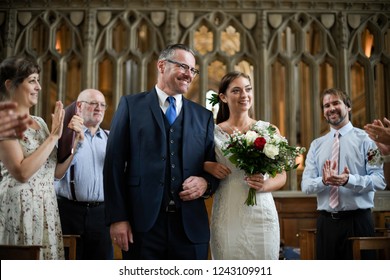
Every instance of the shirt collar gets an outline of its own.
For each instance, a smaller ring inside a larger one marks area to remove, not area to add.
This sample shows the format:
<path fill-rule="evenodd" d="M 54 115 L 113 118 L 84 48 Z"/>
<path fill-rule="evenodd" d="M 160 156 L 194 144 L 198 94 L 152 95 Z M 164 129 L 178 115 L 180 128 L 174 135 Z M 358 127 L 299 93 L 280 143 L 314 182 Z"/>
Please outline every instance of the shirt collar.
<path fill-rule="evenodd" d="M 338 130 L 340 135 L 340 136 L 344 136 L 345 135 L 354 128 L 353 127 L 353 126 L 351 122 L 348 122 L 348 123 Z M 334 128 L 331 128 L 331 133 L 332 137 L 333 137 L 336 131 Z"/>
<path fill-rule="evenodd" d="M 99 138 L 103 138 L 102 134 L 103 132 L 101 128 L 99 126 L 98 130 L 97 130 L 95 135 L 99 137 Z M 89 128 L 84 126 L 84 132 L 85 136 L 87 134 L 91 136 L 90 130 L 88 129 Z"/>
<path fill-rule="evenodd" d="M 166 99 L 170 96 L 163 91 L 157 87 L 157 85 L 156 84 L 155 88 L 158 96 L 159 102 L 160 107 L 163 107 L 166 101 Z M 177 106 L 182 103 L 182 94 L 176 94 L 172 96 L 175 98 L 176 102 L 176 106 Z"/>

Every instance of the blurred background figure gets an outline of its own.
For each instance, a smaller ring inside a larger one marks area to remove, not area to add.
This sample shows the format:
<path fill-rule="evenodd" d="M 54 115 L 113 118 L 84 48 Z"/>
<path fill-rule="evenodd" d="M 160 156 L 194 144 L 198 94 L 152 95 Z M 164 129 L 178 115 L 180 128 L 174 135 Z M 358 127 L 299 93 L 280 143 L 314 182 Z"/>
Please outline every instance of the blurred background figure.
<path fill-rule="evenodd" d="M 64 162 L 67 168 L 56 173 L 56 178 L 61 178 L 56 184 L 56 189 L 63 233 L 65 234 L 80 235 L 80 239 L 77 240 L 76 258 L 85 260 L 96 259 L 104 260 L 107 259 L 113 259 L 113 248 L 110 236 L 109 227 L 105 225 L 105 215 L 103 181 L 103 168 L 106 151 L 106 147 L 108 136 L 108 132 L 102 129 L 100 125 L 103 120 L 107 106 L 104 95 L 100 91 L 93 89 L 86 89 L 80 93 L 76 102 L 71 105 L 69 113 L 73 115 L 68 124 L 63 124 L 74 131 L 80 132 L 83 139 L 76 137 L 75 142 L 63 143 L 67 138 L 61 139 L 59 144 L 69 146 L 69 151 L 73 147 L 73 151 L 70 155 Z"/>

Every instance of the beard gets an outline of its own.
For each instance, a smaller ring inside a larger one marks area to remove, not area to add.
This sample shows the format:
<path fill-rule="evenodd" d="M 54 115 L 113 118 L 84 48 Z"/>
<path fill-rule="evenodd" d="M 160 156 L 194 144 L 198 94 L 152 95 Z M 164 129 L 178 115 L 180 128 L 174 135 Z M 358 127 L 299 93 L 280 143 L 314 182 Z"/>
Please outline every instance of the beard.
<path fill-rule="evenodd" d="M 336 113 L 341 117 L 337 120 L 331 121 L 328 116 L 326 119 L 327 123 L 331 124 L 329 125 L 337 126 L 342 122 L 344 121 L 348 113 L 347 111 L 344 116 L 340 116 L 342 115 L 337 111 Z"/>

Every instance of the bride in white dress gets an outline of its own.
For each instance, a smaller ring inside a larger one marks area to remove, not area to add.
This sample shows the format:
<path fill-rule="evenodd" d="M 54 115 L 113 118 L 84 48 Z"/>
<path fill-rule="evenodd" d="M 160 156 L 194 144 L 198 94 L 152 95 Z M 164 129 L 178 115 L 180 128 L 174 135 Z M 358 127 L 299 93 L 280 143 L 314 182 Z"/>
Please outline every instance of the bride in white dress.
<path fill-rule="evenodd" d="M 219 109 L 215 131 L 216 158 L 217 162 L 205 162 L 205 170 L 221 180 L 219 187 L 214 195 L 211 219 L 211 237 L 210 244 L 212 259 L 249 259 L 270 260 L 279 258 L 280 236 L 278 217 L 273 197 L 271 192 L 280 189 L 286 183 L 286 173 L 279 174 L 273 178 L 264 178 L 260 173 L 246 178 L 245 172 L 237 168 L 223 155 L 221 148 L 235 130 L 246 132 L 251 126 L 262 123 L 251 118 L 249 113 L 253 102 L 253 95 L 250 77 L 240 72 L 230 72 L 222 78 L 219 90 Z M 256 189 L 257 204 L 253 206 L 247 206 L 245 202 L 250 187 Z"/>

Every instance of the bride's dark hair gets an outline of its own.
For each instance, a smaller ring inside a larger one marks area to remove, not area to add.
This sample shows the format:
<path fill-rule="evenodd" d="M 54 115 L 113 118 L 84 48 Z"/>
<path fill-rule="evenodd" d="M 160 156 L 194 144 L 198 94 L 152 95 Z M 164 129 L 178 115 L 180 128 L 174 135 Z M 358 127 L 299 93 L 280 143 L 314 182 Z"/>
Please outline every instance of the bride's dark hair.
<path fill-rule="evenodd" d="M 221 81 L 219 87 L 218 94 L 222 93 L 222 94 L 226 95 L 226 93 L 227 89 L 232 81 L 240 77 L 242 77 L 248 79 L 251 84 L 251 80 L 250 76 L 242 72 L 237 71 L 233 71 L 228 73 L 221 79 Z M 219 108 L 216 119 L 216 123 L 218 124 L 225 121 L 229 118 L 230 114 L 229 108 L 227 104 L 227 103 L 222 102 L 222 101 L 219 97 Z M 251 109 L 250 111 L 250 117 L 252 114 Z"/>

